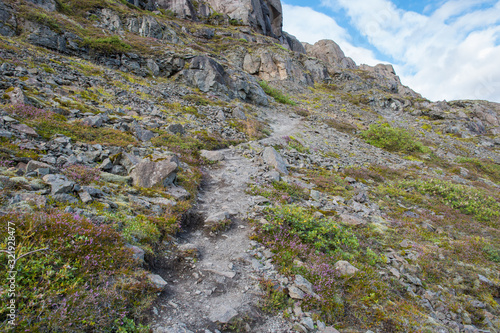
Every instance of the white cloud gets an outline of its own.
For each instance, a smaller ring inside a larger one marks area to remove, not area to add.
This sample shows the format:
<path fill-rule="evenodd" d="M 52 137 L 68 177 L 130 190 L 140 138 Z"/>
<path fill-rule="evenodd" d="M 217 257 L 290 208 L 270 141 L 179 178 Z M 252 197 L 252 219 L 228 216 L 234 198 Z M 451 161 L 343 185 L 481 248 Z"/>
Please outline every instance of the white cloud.
<path fill-rule="evenodd" d="M 500 38 L 500 1 L 484 9 L 479 9 L 485 4 L 485 0 L 454 0 L 446 1 L 432 13 L 425 15 L 399 9 L 389 0 L 322 0 L 322 4 L 336 10 L 340 7 L 346 11 L 353 25 L 375 47 L 382 53 L 391 57 L 397 61 L 396 67 L 404 83 L 430 99 L 487 99 L 500 102 L 500 67 L 497 62 L 500 57 L 500 46 L 497 45 Z"/>
<path fill-rule="evenodd" d="M 500 54 L 500 1 L 484 0 L 447 0 L 428 8 L 423 14 L 397 8 L 391 0 L 321 0 L 321 4 L 335 11 L 344 10 L 351 22 L 352 27 L 358 30 L 374 48 L 395 61 L 395 67 L 403 82 L 426 97 L 435 100 L 448 99 L 486 99 L 500 102 L 500 67 L 498 63 Z M 333 18 L 310 8 L 283 4 L 284 18 L 284 29 L 302 41 L 313 43 L 321 39 L 331 39 L 338 43 L 346 55 L 351 57 L 358 63 L 376 64 L 380 62 L 371 50 L 353 45 L 352 39 L 344 28 L 339 26 Z"/>
<path fill-rule="evenodd" d="M 346 55 L 352 58 L 357 63 L 363 63 L 373 65 L 380 63 L 381 61 L 377 60 L 372 51 L 361 47 L 353 46 L 349 41 L 350 37 L 347 31 L 338 25 L 334 19 L 322 13 L 316 11 L 308 7 L 294 6 L 283 3 L 284 30 L 298 38 L 301 41 L 313 44 L 319 40 L 328 39 L 335 41 L 339 45 Z"/>

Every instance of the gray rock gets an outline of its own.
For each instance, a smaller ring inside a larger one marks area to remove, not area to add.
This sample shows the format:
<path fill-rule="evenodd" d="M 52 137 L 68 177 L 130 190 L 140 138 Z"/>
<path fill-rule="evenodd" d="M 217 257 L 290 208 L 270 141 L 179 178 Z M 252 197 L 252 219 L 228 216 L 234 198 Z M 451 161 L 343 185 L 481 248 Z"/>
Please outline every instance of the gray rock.
<path fill-rule="evenodd" d="M 92 127 L 98 128 L 102 126 L 103 124 L 102 118 L 98 115 L 94 116 L 87 117 L 82 119 L 82 123 L 87 126 Z"/>
<path fill-rule="evenodd" d="M 340 68 L 356 69 L 357 67 L 354 61 L 350 58 L 346 57 L 342 50 L 340 48 L 334 41 L 330 40 L 321 40 L 312 45 L 304 43 L 305 49 L 308 55 L 315 57 L 325 62 L 327 65 L 329 72 L 334 73 Z"/>
<path fill-rule="evenodd" d="M 142 161 L 141 158 L 140 158 L 135 155 L 126 152 L 122 152 L 115 161 L 114 164 L 119 164 L 124 167 L 125 167 L 128 173 L 130 173 L 136 165 L 137 165 Z"/>
<path fill-rule="evenodd" d="M 166 192 L 168 194 L 175 198 L 177 200 L 188 200 L 190 197 L 191 196 L 189 192 L 183 188 L 179 186 L 172 186 L 167 189 Z"/>
<path fill-rule="evenodd" d="M 185 133 L 185 131 L 183 125 L 179 124 L 172 124 L 168 126 L 167 130 L 172 133 L 175 134 L 181 134 L 181 135 Z"/>
<path fill-rule="evenodd" d="M 26 102 L 26 98 L 21 88 L 17 87 L 14 87 L 13 90 L 6 92 L 5 95 L 10 99 L 10 103 L 13 104 L 25 104 Z"/>
<path fill-rule="evenodd" d="M 208 224 L 217 223 L 230 218 L 231 216 L 229 213 L 224 211 L 225 212 L 221 212 L 217 213 L 211 215 L 205 219 L 205 224 Z"/>
<path fill-rule="evenodd" d="M 225 159 L 224 155 L 219 151 L 213 151 L 201 150 L 200 153 L 200 155 L 210 161 L 221 161 Z"/>
<path fill-rule="evenodd" d="M 366 224 L 366 221 L 360 217 L 356 215 L 346 214 L 341 214 L 340 217 L 342 222 L 349 225 L 355 226 L 362 225 Z"/>
<path fill-rule="evenodd" d="M 244 108 L 240 106 L 236 106 L 232 111 L 232 116 L 235 118 L 242 120 L 246 120 L 247 118 L 243 109 Z"/>
<path fill-rule="evenodd" d="M 314 293 L 312 288 L 312 284 L 306 279 L 302 276 L 300 275 L 296 275 L 295 277 L 294 286 L 295 286 L 303 291 L 308 294 L 311 295 Z"/>
<path fill-rule="evenodd" d="M 57 194 L 52 196 L 53 199 L 57 202 L 69 204 L 76 204 L 79 202 L 78 199 L 77 199 L 69 194 L 65 193 L 60 193 L 62 194 Z"/>
<path fill-rule="evenodd" d="M 286 165 L 286 164 L 280 154 L 272 147 L 267 147 L 264 149 L 263 156 L 263 160 L 269 165 L 273 167 L 278 171 L 283 174 L 284 174 L 288 175 L 288 171 Z"/>
<path fill-rule="evenodd" d="M 121 165 L 114 165 L 111 170 L 110 172 L 113 174 L 119 175 L 123 176 L 127 174 L 127 172 L 126 168 Z"/>
<path fill-rule="evenodd" d="M 17 24 L 17 20 L 10 5 L 6 5 L 3 1 L 0 1 L 0 34 L 4 36 L 13 36 L 16 34 Z"/>
<path fill-rule="evenodd" d="M 130 248 L 133 253 L 133 257 L 135 260 L 144 261 L 144 259 L 145 251 L 141 248 L 137 246 L 128 244 L 125 246 L 128 248 Z"/>
<path fill-rule="evenodd" d="M 223 305 L 225 306 L 216 307 L 212 309 L 208 317 L 213 322 L 224 323 L 222 324 L 227 323 L 231 321 L 231 319 L 232 319 L 238 315 L 238 312 L 234 309 L 228 305 Z"/>
<path fill-rule="evenodd" d="M 82 191 L 86 191 L 90 195 L 93 197 L 101 198 L 105 196 L 105 193 L 99 189 L 93 188 L 95 187 L 86 186 L 82 186 L 81 189 Z"/>
<path fill-rule="evenodd" d="M 292 299 L 304 299 L 306 295 L 306 293 L 294 285 L 290 286 L 288 287 L 289 295 Z"/>
<path fill-rule="evenodd" d="M 337 261 L 334 266 L 334 268 L 338 271 L 341 276 L 345 276 L 357 274 L 355 273 L 359 271 L 359 270 L 348 262 L 346 261 L 340 260 L 342 261 Z"/>
<path fill-rule="evenodd" d="M 181 323 L 178 323 L 170 327 L 158 327 L 153 329 L 153 333 L 195 333 L 191 331 L 190 331 L 185 324 Z M 130 1 L 132 0 L 128 0 Z"/>
<path fill-rule="evenodd" d="M 136 123 L 134 127 L 135 133 L 135 137 L 139 140 L 143 142 L 145 142 L 149 141 L 156 136 L 155 135 L 155 134 L 151 131 L 143 128 L 137 124 Z"/>
<path fill-rule="evenodd" d="M 160 275 L 154 274 L 148 274 L 147 276 L 151 283 L 157 288 L 161 290 L 164 290 L 168 284 Z"/>
<path fill-rule="evenodd" d="M 319 330 L 318 333 L 341 333 L 338 330 L 333 327 L 330 326 Z"/>
<path fill-rule="evenodd" d="M 79 191 L 78 194 L 80 198 L 81 201 L 85 204 L 92 202 L 93 200 L 92 196 L 86 191 Z"/>
<path fill-rule="evenodd" d="M 99 167 L 101 170 L 108 171 L 112 169 L 113 168 L 113 164 L 109 158 L 106 158 L 101 164 Z"/>
<path fill-rule="evenodd" d="M 105 172 L 101 172 L 101 174 L 100 176 L 102 181 L 107 182 L 115 183 L 120 184 L 128 184 L 132 183 L 132 178 L 129 176 L 122 176 L 110 173 Z"/>
<path fill-rule="evenodd" d="M 49 169 L 49 173 L 57 173 L 58 171 L 57 169 L 46 163 L 41 162 L 33 160 L 32 160 L 30 161 L 29 161 L 26 167 L 26 172 L 31 172 L 41 168 L 45 169 Z"/>
<path fill-rule="evenodd" d="M 176 156 L 170 156 L 162 160 L 156 162 L 149 159 L 141 161 L 133 170 L 130 175 L 133 180 L 133 184 L 140 187 L 149 188 L 158 185 L 166 187 L 172 184 L 175 179 L 179 161 Z"/>
<path fill-rule="evenodd" d="M 189 68 L 182 70 L 177 79 L 189 85 L 197 88 L 204 92 L 213 92 L 226 95 L 232 99 L 238 98 L 244 101 L 260 105 L 267 106 L 269 101 L 267 96 L 259 85 L 254 77 L 242 71 L 226 71 L 223 66 L 211 58 L 204 56 L 198 56 L 190 60 L 191 64 Z"/>
<path fill-rule="evenodd" d="M 311 317 L 304 317 L 303 319 L 302 317 L 301 324 L 304 326 L 310 331 L 313 331 L 315 329 L 314 322 Z"/>
<path fill-rule="evenodd" d="M 51 12 L 56 11 L 57 7 L 55 0 L 27 0 L 42 8 L 46 10 Z"/>
<path fill-rule="evenodd" d="M 10 138 L 14 135 L 10 132 L 5 130 L 0 130 L 0 137 Z"/>
<path fill-rule="evenodd" d="M 13 129 L 21 133 L 25 134 L 29 136 L 36 137 L 38 136 L 38 133 L 30 127 L 24 124 L 13 124 L 15 125 L 11 125 L 11 129 Z"/>
<path fill-rule="evenodd" d="M 51 186 L 51 195 L 55 196 L 53 195 L 68 193 L 72 191 L 75 184 L 74 182 L 68 180 L 66 176 L 58 174 L 53 174 L 55 175 L 50 174 L 52 175 L 47 175 L 43 177 L 43 181 Z"/>

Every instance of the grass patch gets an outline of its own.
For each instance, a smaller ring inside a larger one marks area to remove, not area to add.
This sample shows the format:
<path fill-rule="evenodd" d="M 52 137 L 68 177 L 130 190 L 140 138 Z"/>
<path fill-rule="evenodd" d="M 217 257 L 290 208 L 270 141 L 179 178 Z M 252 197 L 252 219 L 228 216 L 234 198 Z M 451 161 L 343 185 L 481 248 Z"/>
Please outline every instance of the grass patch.
<path fill-rule="evenodd" d="M 280 91 L 277 89 L 270 86 L 269 85 L 266 81 L 259 81 L 259 84 L 262 88 L 266 94 L 272 97 L 278 102 L 284 104 L 295 106 L 296 104 L 289 96 L 284 94 Z"/>
<path fill-rule="evenodd" d="M 39 135 L 47 139 L 51 138 L 56 134 L 61 134 L 70 137 L 72 140 L 84 142 L 90 144 L 100 144 L 110 146 L 122 146 L 135 145 L 137 142 L 130 134 L 122 132 L 118 130 L 103 127 L 99 128 L 95 128 L 83 125 L 80 121 L 69 123 L 52 119 L 45 119 L 27 123 L 35 128 Z"/>

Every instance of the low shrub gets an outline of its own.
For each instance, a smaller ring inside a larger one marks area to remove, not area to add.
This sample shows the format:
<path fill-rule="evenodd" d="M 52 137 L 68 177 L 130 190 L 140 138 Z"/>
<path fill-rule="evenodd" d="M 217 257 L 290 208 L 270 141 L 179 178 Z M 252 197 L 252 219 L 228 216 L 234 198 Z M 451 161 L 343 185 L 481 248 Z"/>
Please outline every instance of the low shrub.
<path fill-rule="evenodd" d="M 266 216 L 270 223 L 262 228 L 266 231 L 270 232 L 274 230 L 287 229 L 291 234 L 296 235 L 304 242 L 309 244 L 313 244 L 317 250 L 327 254 L 340 253 L 349 257 L 351 252 L 356 252 L 359 247 L 359 243 L 355 235 L 350 232 L 347 228 L 331 219 L 320 219 L 313 217 L 311 213 L 301 207 L 292 205 L 285 205 L 283 206 L 271 207 L 266 210 Z"/>
<path fill-rule="evenodd" d="M 11 105 L 6 107 L 4 110 L 16 117 L 19 117 L 23 119 L 33 120 L 34 119 L 52 118 L 56 114 L 52 112 L 42 109 L 37 108 L 33 106 L 25 104 L 17 104 Z"/>
<path fill-rule="evenodd" d="M 8 240 L 15 240 L 16 271 L 17 315 L 16 324 L 18 329 L 41 332 L 56 331 L 87 332 L 91 331 L 110 332 L 116 331 L 125 318 L 140 314 L 148 305 L 154 290 L 132 260 L 132 252 L 128 250 L 118 234 L 107 226 L 96 226 L 84 217 L 53 211 L 33 214 L 20 214 L 12 213 L 0 217 L 0 248 L 5 249 Z M 9 268 L 8 253 L 0 253 L 0 267 L 2 278 L 0 284 L 0 298 L 3 305 L 9 302 L 7 279 Z M 8 308 L 3 306 L 0 310 L 0 322 L 6 322 Z"/>
<path fill-rule="evenodd" d="M 362 132 L 361 135 L 368 143 L 380 148 L 390 151 L 406 153 L 426 153 L 430 152 L 429 148 L 425 146 L 420 142 L 416 140 L 414 134 L 402 128 L 398 128 L 392 127 L 388 124 L 371 124 L 369 129 Z"/>
<path fill-rule="evenodd" d="M 465 214 L 472 215 L 479 221 L 491 221 L 500 217 L 500 204 L 496 198 L 479 189 L 467 186 L 440 180 L 433 179 L 424 181 L 407 181 L 401 183 L 400 188 L 414 188 L 417 192 L 430 195 L 438 199 L 444 204 L 456 209 Z"/>
<path fill-rule="evenodd" d="M 96 182 L 100 180 L 100 170 L 96 168 L 91 167 L 78 164 L 75 164 L 66 166 L 62 169 L 62 173 L 66 175 L 69 179 L 76 182 L 81 185 L 88 185 L 92 183 L 92 182 Z"/>

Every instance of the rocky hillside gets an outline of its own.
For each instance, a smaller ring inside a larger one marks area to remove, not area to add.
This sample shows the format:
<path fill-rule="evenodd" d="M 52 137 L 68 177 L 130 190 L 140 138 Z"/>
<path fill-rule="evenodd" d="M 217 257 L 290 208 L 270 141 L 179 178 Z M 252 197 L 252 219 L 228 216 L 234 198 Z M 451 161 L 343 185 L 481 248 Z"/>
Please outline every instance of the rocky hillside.
<path fill-rule="evenodd" d="M 0 284 L 0 330 L 8 332 L 259 332 L 500 332 L 500 104 L 483 101 L 432 102 L 403 85 L 391 65 L 358 65 L 331 40 L 304 45 L 282 30 L 281 2 L 277 0 L 172 0 L 89 0 L 0 0 Z"/>

